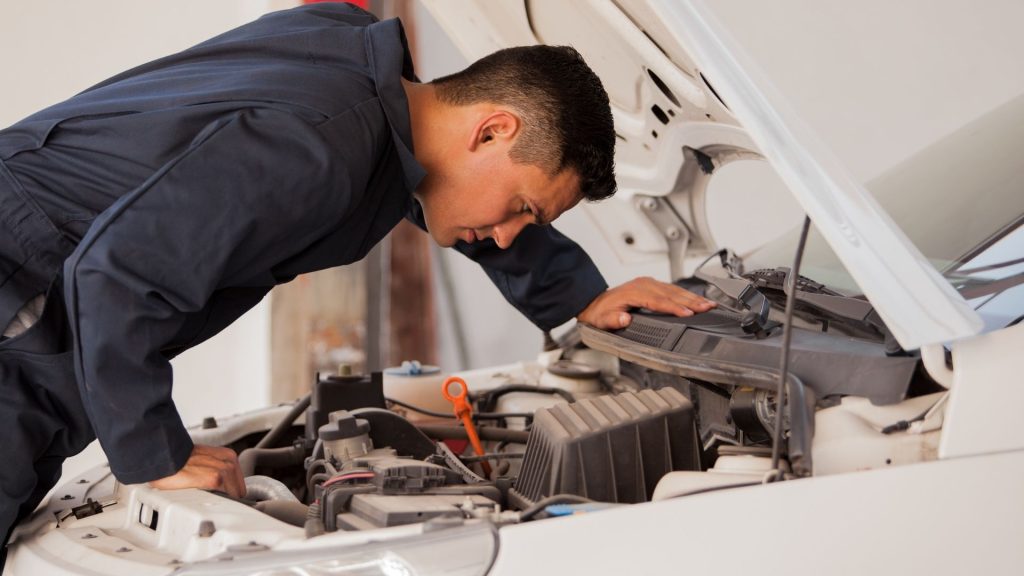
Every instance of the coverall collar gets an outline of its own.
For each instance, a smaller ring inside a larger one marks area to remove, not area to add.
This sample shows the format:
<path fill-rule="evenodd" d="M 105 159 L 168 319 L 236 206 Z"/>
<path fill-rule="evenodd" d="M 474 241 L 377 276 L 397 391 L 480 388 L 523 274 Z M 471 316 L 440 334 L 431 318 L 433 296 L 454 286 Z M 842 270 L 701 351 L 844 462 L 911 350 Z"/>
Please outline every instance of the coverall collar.
<path fill-rule="evenodd" d="M 389 19 L 367 27 L 367 49 L 371 71 L 382 106 L 392 131 L 394 141 L 403 169 L 406 186 L 411 194 L 426 175 L 426 171 L 414 157 L 409 104 L 401 83 L 401 78 L 416 82 L 411 55 L 401 22 L 397 19 Z M 396 35 L 401 42 L 395 42 Z"/>

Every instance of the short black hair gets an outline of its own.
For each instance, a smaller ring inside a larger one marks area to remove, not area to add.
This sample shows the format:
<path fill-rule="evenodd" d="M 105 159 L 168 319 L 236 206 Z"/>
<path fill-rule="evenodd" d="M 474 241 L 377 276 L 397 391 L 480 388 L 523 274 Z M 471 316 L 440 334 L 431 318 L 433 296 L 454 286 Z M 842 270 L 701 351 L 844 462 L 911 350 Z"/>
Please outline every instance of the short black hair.
<path fill-rule="evenodd" d="M 614 152 L 616 138 L 608 96 L 599 78 L 573 47 L 537 45 L 503 49 L 478 60 L 462 71 L 432 81 L 439 99 L 448 104 L 465 105 L 481 102 L 491 102 L 511 107 L 522 119 L 522 132 L 509 154 L 514 162 L 540 166 L 550 174 L 556 174 L 567 168 L 574 169 L 580 177 L 580 189 L 584 198 L 592 201 L 607 198 L 615 193 Z"/>

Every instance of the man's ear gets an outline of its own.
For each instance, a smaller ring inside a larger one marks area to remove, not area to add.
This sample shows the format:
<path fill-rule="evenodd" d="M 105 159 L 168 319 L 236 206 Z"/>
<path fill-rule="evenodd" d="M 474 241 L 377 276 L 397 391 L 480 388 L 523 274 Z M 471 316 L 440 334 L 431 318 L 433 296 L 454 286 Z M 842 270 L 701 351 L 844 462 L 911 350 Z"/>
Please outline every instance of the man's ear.
<path fill-rule="evenodd" d="M 510 147 L 518 133 L 520 126 L 520 119 L 510 111 L 500 109 L 491 112 L 482 118 L 474 125 L 468 145 L 469 151 L 475 151 L 485 145 L 492 143 L 500 143 Z"/>

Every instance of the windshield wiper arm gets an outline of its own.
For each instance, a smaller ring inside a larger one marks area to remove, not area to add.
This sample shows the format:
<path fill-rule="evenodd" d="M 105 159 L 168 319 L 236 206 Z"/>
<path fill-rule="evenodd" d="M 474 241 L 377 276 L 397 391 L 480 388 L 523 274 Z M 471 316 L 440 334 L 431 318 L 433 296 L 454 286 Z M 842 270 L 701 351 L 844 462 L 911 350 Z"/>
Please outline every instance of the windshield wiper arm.
<path fill-rule="evenodd" d="M 740 324 L 743 331 L 758 337 L 763 337 L 768 326 L 768 317 L 770 310 L 770 302 L 756 287 L 754 283 L 740 275 L 743 271 L 743 261 L 737 255 L 727 248 L 723 248 L 708 256 L 695 270 L 693 276 L 713 286 L 730 298 L 740 303 L 747 311 L 741 320 Z M 726 278 L 716 277 L 702 272 L 702 268 L 716 256 L 719 257 L 722 268 L 730 275 Z"/>
<path fill-rule="evenodd" d="M 1024 257 L 1014 259 L 976 267 L 972 268 L 961 269 L 955 270 L 947 274 L 957 277 L 965 277 L 980 272 L 984 272 L 1008 267 L 1024 263 Z"/>
<path fill-rule="evenodd" d="M 1001 279 L 987 279 L 983 280 L 973 279 L 963 279 L 963 284 L 959 287 L 959 291 L 962 297 L 969 300 L 995 294 L 1009 289 L 1024 283 L 1024 271 Z"/>
<path fill-rule="evenodd" d="M 797 287 L 795 297 L 796 301 L 812 309 L 816 312 L 841 321 L 869 327 L 882 336 L 887 341 L 887 352 L 898 353 L 899 350 L 887 327 L 870 302 L 866 300 L 842 295 L 831 290 L 825 285 L 802 276 L 794 283 Z M 782 291 L 788 293 L 786 279 L 790 273 L 790 269 L 786 267 L 757 270 L 745 275 L 753 280 L 758 287 Z M 806 286 L 811 290 L 801 290 L 800 286 Z"/>

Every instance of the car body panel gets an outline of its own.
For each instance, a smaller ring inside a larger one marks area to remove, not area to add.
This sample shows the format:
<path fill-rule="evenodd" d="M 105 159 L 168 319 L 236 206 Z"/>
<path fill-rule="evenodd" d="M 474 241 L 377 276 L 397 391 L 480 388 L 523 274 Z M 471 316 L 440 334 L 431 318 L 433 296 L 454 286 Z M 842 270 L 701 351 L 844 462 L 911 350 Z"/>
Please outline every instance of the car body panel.
<path fill-rule="evenodd" d="M 932 462 L 878 470 L 721 491 L 565 518 L 558 521 L 508 527 L 502 530 L 502 545 L 491 575 L 591 573 L 618 574 L 1007 574 L 1024 565 L 1024 523 L 1024 501 L 1019 496 L 1019 479 L 1024 476 L 1024 452 L 1015 452 L 974 458 Z"/>

